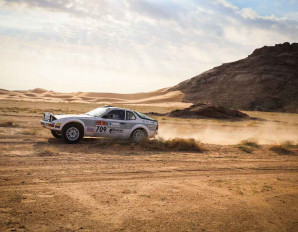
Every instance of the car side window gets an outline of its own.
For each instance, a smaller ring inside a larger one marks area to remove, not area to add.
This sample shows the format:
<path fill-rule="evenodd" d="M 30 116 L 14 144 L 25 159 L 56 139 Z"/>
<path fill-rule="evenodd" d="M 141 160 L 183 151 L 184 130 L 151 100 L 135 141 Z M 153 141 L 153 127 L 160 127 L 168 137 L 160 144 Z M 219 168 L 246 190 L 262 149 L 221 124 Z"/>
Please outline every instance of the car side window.
<path fill-rule="evenodd" d="M 112 110 L 102 117 L 103 118 L 109 119 L 120 120 L 124 120 L 125 118 L 125 111 L 123 110 Z"/>
<path fill-rule="evenodd" d="M 126 120 L 136 120 L 136 116 L 131 112 L 130 111 L 126 111 Z"/>

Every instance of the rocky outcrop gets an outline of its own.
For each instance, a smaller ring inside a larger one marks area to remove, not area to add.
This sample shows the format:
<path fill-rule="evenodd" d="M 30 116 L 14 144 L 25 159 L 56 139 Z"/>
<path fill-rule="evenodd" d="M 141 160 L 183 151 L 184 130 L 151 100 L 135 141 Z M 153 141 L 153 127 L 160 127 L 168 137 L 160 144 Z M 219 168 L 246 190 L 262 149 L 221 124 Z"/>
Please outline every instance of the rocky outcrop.
<path fill-rule="evenodd" d="M 233 110 L 227 109 L 223 107 L 218 107 L 206 104 L 196 104 L 182 110 L 175 110 L 167 114 L 167 116 L 171 117 L 186 118 L 199 118 L 197 119 L 204 118 L 209 118 L 222 119 L 235 120 L 248 119 L 249 117 L 248 115 L 237 110 Z"/>
<path fill-rule="evenodd" d="M 183 82 L 169 89 L 170 91 L 179 90 L 185 94 L 183 101 L 194 103 L 205 103 L 228 108 L 243 110 L 275 111 L 290 112 L 298 112 L 298 43 L 285 43 L 272 46 L 267 46 L 257 49 L 250 55 L 246 58 L 238 61 L 221 65 Z"/>

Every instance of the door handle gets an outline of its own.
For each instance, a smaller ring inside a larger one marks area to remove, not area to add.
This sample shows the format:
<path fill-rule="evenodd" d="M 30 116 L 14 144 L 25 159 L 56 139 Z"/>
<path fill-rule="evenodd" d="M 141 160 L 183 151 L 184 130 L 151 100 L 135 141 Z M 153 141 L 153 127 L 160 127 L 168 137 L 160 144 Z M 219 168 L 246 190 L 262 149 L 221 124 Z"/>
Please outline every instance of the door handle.
<path fill-rule="evenodd" d="M 119 124 L 123 125 L 126 123 L 122 122 Z"/>

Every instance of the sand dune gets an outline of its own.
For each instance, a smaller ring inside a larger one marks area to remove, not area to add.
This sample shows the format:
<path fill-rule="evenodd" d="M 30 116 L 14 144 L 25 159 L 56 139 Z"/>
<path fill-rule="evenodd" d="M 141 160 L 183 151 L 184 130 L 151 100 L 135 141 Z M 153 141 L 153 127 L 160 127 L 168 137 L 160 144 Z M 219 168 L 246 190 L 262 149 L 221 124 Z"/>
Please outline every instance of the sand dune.
<path fill-rule="evenodd" d="M 192 104 L 188 103 L 181 103 L 184 95 L 181 91 L 170 91 L 166 88 L 151 92 L 130 94 L 106 93 L 85 92 L 65 93 L 61 93 L 47 90 L 39 88 L 25 91 L 11 91 L 3 89 L 0 89 L 0 100 L 16 100 L 39 101 L 62 102 L 85 102 L 105 104 L 125 104 L 160 105 L 182 105 L 186 107 Z"/>
<path fill-rule="evenodd" d="M 78 92 L 73 94 L 77 97 L 84 97 L 101 98 L 105 98 L 107 97 L 115 99 L 124 100 L 139 100 L 156 96 L 160 96 L 165 94 L 166 93 L 167 93 L 168 88 L 164 88 L 156 91 L 143 93 L 127 94 L 109 93 L 104 93 L 86 92 Z"/>

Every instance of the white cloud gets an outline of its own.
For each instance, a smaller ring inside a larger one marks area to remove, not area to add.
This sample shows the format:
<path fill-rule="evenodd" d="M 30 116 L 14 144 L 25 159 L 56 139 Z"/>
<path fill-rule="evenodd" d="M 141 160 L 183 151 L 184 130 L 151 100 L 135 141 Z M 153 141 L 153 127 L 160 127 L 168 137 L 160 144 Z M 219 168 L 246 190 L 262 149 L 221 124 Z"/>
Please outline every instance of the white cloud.
<path fill-rule="evenodd" d="M 225 0 L 216 0 L 216 2 L 221 4 L 226 7 L 234 10 L 238 10 L 238 7 L 235 6 L 229 2 Z"/>
<path fill-rule="evenodd" d="M 298 21 L 298 12 L 291 12 L 293 13 L 286 14 L 284 18 L 285 19 L 293 20 Z"/>
<path fill-rule="evenodd" d="M 53 1 L 24 0 L 16 1 L 0 1 L 1 6 L 0 23 L 0 41 L 2 48 L 0 59 L 2 87 L 17 89 L 18 80 L 26 73 L 26 86 L 47 88 L 41 80 L 46 79 L 57 80 L 62 85 L 57 85 L 52 81 L 51 88 L 56 89 L 64 87 L 66 91 L 91 91 L 134 92 L 152 90 L 173 85 L 190 77 L 222 63 L 236 60 L 246 56 L 258 47 L 287 41 L 292 42 L 297 41 L 298 37 L 297 33 L 298 27 L 294 20 L 262 17 L 249 8 L 241 10 L 224 0 L 203 1 L 205 0 L 189 1 L 166 0 L 162 1 L 127 0 Z M 72 78 L 76 81 L 70 86 L 66 83 Z"/>
<path fill-rule="evenodd" d="M 241 15 L 245 18 L 251 19 L 255 19 L 259 17 L 259 14 L 258 16 L 257 12 L 250 8 L 243 8 L 241 11 Z"/>

